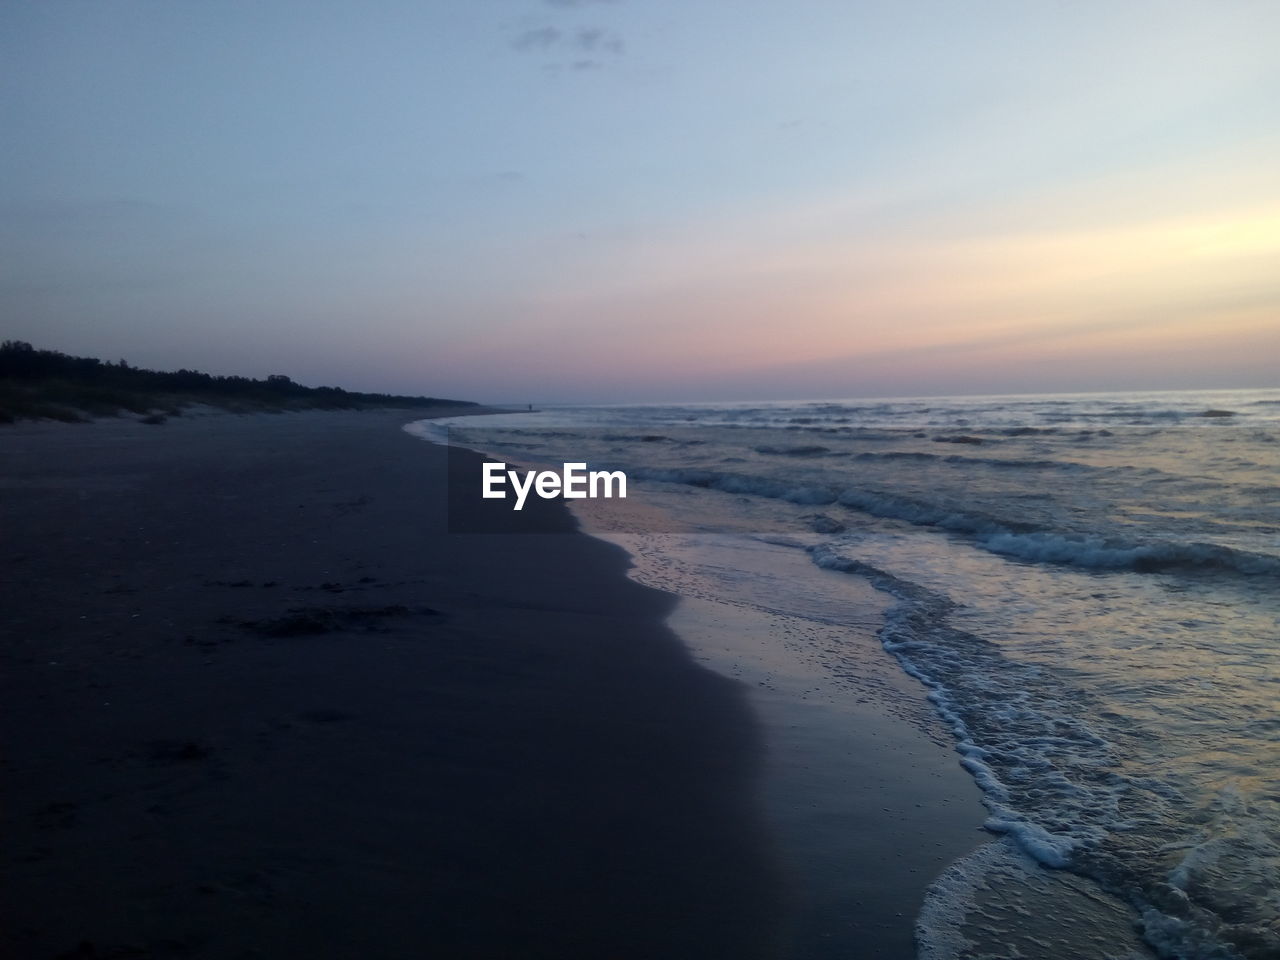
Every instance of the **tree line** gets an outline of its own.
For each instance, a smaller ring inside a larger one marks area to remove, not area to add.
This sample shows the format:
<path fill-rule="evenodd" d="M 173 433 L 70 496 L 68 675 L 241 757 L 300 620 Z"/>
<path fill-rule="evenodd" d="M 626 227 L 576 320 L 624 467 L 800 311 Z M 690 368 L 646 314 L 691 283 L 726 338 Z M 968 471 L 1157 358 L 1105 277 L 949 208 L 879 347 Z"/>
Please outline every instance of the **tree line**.
<path fill-rule="evenodd" d="M 162 409 L 173 415 L 190 402 L 256 409 L 334 409 L 376 407 L 423 407 L 443 405 L 471 406 L 468 402 L 426 397 L 350 391 L 330 386 L 309 387 L 296 383 L 287 375 L 275 374 L 262 379 L 208 374 L 197 370 L 158 371 L 132 366 L 126 360 L 108 361 L 37 348 L 26 342 L 9 339 L 0 344 L 0 419 L 51 416 L 61 419 L 83 419 L 51 412 L 66 407 L 94 414 Z"/>

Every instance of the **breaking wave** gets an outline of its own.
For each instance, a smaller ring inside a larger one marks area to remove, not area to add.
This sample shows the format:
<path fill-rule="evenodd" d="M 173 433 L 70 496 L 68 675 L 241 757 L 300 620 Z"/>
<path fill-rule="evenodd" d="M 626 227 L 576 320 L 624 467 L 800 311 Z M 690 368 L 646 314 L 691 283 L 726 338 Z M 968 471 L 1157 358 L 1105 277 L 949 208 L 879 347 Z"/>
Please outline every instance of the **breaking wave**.
<path fill-rule="evenodd" d="M 983 550 L 1025 562 L 1062 565 L 1100 571 L 1167 572 L 1219 571 L 1244 576 L 1280 577 L 1280 557 L 1203 542 L 1128 542 L 1121 538 L 1047 530 L 953 505 L 867 489 L 849 488 L 842 490 L 819 484 L 807 484 L 747 474 L 727 473 L 698 468 L 642 469 L 631 471 L 636 478 L 688 485 L 734 494 L 758 496 L 803 505 L 838 505 L 872 515 L 969 536 Z"/>

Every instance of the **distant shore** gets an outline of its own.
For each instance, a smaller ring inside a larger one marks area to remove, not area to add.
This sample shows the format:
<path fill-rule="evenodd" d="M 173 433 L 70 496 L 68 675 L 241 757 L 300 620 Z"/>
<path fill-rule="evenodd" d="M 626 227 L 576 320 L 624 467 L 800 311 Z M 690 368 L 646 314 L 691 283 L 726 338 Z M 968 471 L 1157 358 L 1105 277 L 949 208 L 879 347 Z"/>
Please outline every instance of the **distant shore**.
<path fill-rule="evenodd" d="M 421 411 L 420 416 L 431 416 L 433 410 L 449 410 L 456 414 L 475 412 L 478 405 L 470 401 L 353 391 L 334 386 L 309 387 L 293 381 L 287 374 L 270 374 L 262 380 L 238 375 L 215 375 L 195 370 L 160 371 L 136 367 L 124 360 L 106 361 L 92 357 L 73 356 L 55 350 L 39 349 L 22 340 L 0 341 L 0 425 L 25 420 L 55 420 L 65 422 L 86 422 L 96 417 L 134 415 L 149 425 L 159 425 L 186 412 L 213 409 L 236 413 L 320 410 L 411 409 Z"/>

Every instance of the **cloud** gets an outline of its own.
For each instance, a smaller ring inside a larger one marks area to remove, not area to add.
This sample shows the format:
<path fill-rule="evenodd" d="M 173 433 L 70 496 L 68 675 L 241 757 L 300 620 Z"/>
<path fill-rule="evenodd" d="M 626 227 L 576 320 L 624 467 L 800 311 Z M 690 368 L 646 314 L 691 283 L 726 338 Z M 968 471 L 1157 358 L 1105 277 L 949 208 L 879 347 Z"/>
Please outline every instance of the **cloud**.
<path fill-rule="evenodd" d="M 512 41 L 512 46 L 519 51 L 546 50 L 558 44 L 563 36 L 563 32 L 554 27 L 545 26 L 539 28 L 529 29 L 516 36 Z"/>
<path fill-rule="evenodd" d="M 610 53 L 616 55 L 622 55 L 624 48 L 623 41 L 618 35 L 610 33 L 601 28 L 589 28 L 578 31 L 574 41 L 578 48 L 588 53 Z"/>
<path fill-rule="evenodd" d="M 542 0 L 545 4 L 563 11 L 559 16 L 538 17 L 525 22 L 525 28 L 511 39 L 510 46 L 518 52 L 539 55 L 546 58 L 542 65 L 544 72 L 555 75 L 564 69 L 586 71 L 604 68 L 610 60 L 621 57 L 625 51 L 624 41 L 619 34 L 604 27 L 585 24 L 571 12 L 590 6 L 617 2 L 617 0 Z"/>
<path fill-rule="evenodd" d="M 583 63 L 591 63 L 597 66 L 601 65 L 598 58 L 606 56 L 621 56 L 625 48 L 621 37 L 602 28 L 596 27 L 580 29 L 570 37 L 563 31 L 550 25 L 525 30 L 512 39 L 512 46 L 520 52 L 549 52 L 558 48 L 586 55 L 581 57 L 573 64 L 576 68 Z"/>

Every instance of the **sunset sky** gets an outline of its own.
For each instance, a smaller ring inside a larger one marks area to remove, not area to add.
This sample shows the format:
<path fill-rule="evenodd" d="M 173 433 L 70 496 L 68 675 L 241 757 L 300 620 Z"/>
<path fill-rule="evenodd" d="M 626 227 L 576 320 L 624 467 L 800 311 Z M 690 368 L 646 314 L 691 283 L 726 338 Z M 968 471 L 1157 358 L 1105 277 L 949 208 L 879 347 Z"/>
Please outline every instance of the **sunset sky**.
<path fill-rule="evenodd" d="M 516 402 L 750 399 L 1280 385 L 1280 2 L 921 2 L 638 0 L 485 0 L 478 2 L 7 0 L 0 10 L 0 337 L 150 366 L 255 375 L 283 372 L 302 382 Z"/>

